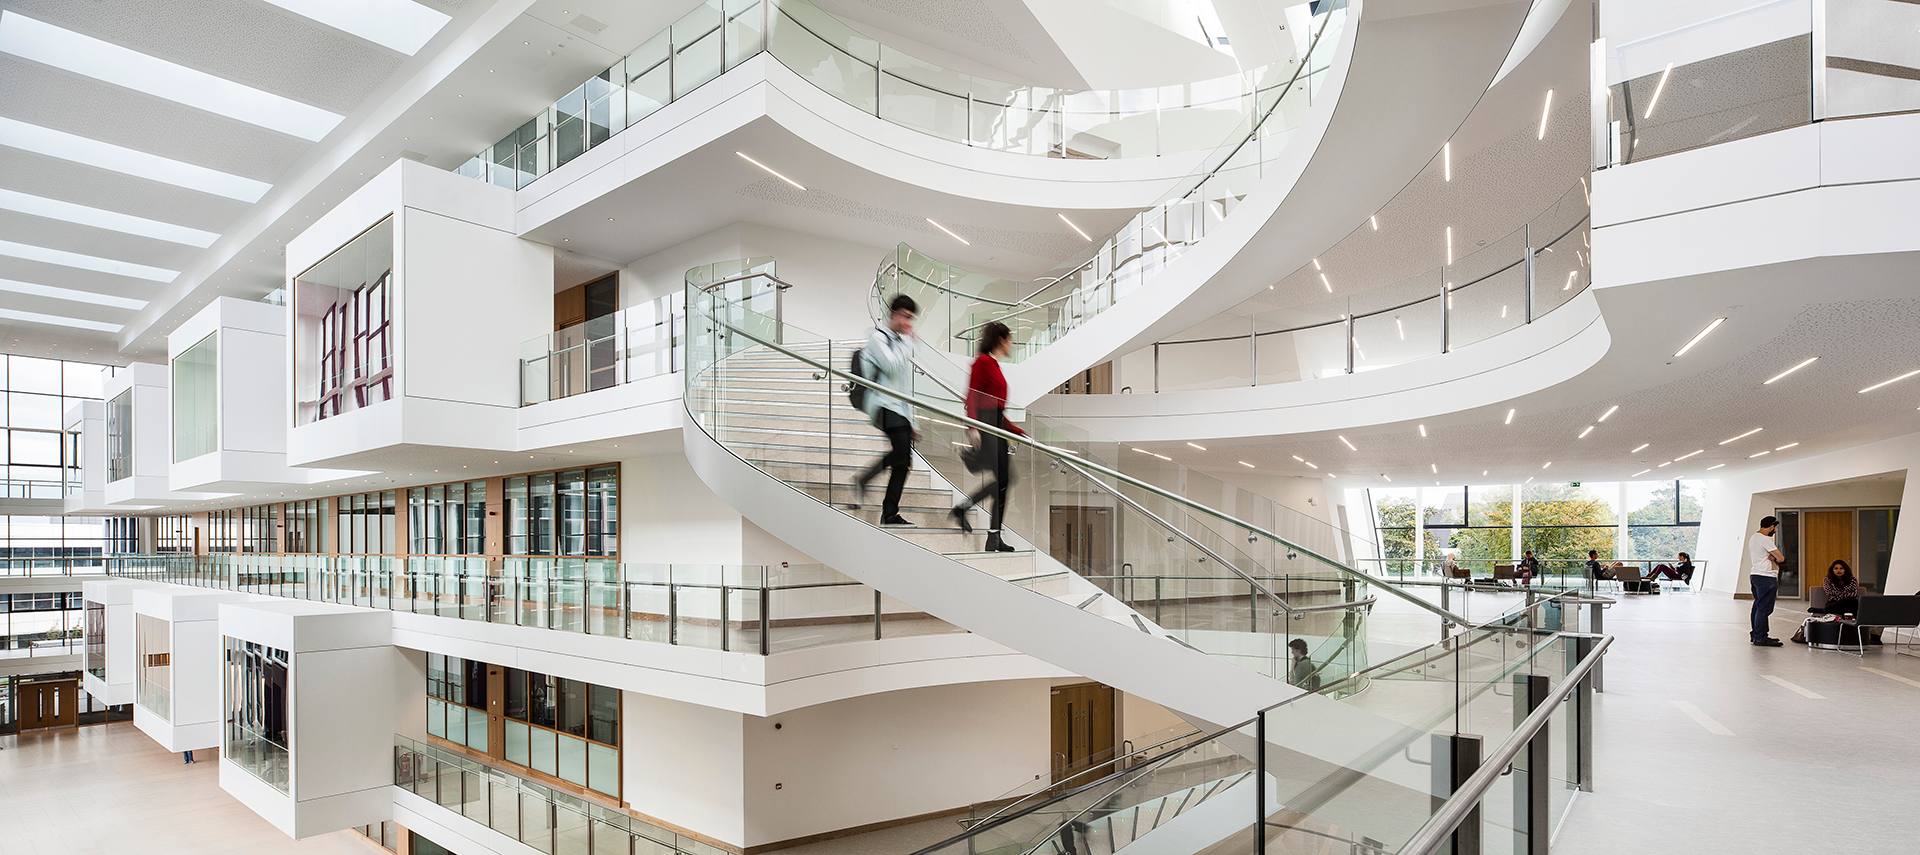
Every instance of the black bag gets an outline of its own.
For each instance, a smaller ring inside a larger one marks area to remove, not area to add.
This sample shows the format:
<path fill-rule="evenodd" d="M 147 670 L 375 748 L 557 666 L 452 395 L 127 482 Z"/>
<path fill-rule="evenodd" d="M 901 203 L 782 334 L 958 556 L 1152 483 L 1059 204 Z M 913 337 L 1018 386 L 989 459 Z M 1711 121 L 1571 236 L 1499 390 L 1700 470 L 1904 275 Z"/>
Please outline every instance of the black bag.
<path fill-rule="evenodd" d="M 866 386 L 849 381 L 847 385 L 848 399 L 853 407 L 864 412 L 864 405 L 868 390 Z M 869 379 L 864 369 L 863 348 L 854 350 L 850 357 L 849 366 L 850 372 L 856 376 Z"/>
<path fill-rule="evenodd" d="M 991 464 L 988 460 L 981 444 L 972 444 L 963 448 L 960 454 L 960 459 L 969 473 L 979 473 L 984 472 L 991 468 Z"/>

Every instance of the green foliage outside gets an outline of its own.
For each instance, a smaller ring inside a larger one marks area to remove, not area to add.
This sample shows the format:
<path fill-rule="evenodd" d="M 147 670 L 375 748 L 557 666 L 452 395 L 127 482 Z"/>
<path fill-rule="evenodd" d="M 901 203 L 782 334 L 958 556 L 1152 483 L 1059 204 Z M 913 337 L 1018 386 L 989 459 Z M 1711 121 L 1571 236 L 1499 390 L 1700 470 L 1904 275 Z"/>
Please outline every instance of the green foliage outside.
<path fill-rule="evenodd" d="M 1655 490 L 1647 505 L 1629 513 L 1629 535 L 1633 556 L 1654 559 L 1672 559 L 1678 551 L 1694 552 L 1700 530 L 1695 526 L 1679 527 L 1674 525 L 1676 486 L 1669 482 Z M 1702 508 L 1697 496 L 1683 492 L 1679 496 L 1679 520 L 1701 520 Z"/>

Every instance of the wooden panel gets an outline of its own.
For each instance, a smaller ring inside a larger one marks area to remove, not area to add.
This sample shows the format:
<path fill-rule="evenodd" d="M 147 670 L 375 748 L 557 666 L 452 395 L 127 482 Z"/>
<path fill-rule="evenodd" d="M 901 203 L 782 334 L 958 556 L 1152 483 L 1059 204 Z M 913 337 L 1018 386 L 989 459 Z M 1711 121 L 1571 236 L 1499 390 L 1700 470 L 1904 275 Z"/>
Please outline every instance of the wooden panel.
<path fill-rule="evenodd" d="M 1854 557 L 1853 510 L 1841 511 L 1808 511 L 1801 514 L 1803 527 L 1802 548 L 1805 558 L 1801 574 L 1806 591 L 1820 586 L 1831 563 L 1837 559 L 1845 560 L 1857 569 L 1858 563 Z"/>
<path fill-rule="evenodd" d="M 1114 690 L 1097 682 L 1054 688 L 1051 694 L 1052 755 L 1049 764 L 1057 781 L 1111 761 L 1114 744 Z"/>
<path fill-rule="evenodd" d="M 1104 576 L 1112 574 L 1112 555 L 1114 543 L 1113 516 L 1110 509 L 1073 506 L 1055 506 L 1050 510 L 1049 555 L 1082 575 Z"/>
<path fill-rule="evenodd" d="M 582 285 L 556 293 L 554 297 L 554 330 L 559 330 L 582 323 L 586 320 L 586 286 Z"/>

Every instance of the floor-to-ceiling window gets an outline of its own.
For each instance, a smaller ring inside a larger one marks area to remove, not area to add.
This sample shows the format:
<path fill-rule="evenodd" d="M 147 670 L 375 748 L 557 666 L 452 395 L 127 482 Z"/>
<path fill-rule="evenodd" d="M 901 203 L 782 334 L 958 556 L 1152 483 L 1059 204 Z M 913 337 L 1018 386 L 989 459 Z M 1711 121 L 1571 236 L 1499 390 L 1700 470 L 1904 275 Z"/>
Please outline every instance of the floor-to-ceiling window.
<path fill-rule="evenodd" d="M 1529 549 L 1542 561 L 1584 562 L 1592 551 L 1604 560 L 1629 559 L 1670 562 L 1678 551 L 1694 552 L 1704 500 L 1705 481 L 1668 481 L 1664 482 L 1539 482 L 1516 485 L 1481 485 L 1370 489 L 1375 531 L 1385 565 L 1392 570 L 1406 570 L 1421 557 L 1434 562 L 1449 554 L 1462 561 L 1508 562 Z"/>
<path fill-rule="evenodd" d="M 506 555 L 557 556 L 610 556 L 618 554 L 618 472 L 614 465 L 506 478 L 504 482 L 505 546 Z"/>
<path fill-rule="evenodd" d="M 389 216 L 296 277 L 294 292 L 294 373 L 297 425 L 333 417 L 392 398 L 393 388 L 393 354 L 391 316 L 394 230 Z"/>
<path fill-rule="evenodd" d="M 429 734 L 536 772 L 617 798 L 620 793 L 619 741 L 621 702 L 619 689 L 456 657 L 429 653 L 428 657 L 427 728 Z M 504 721 L 500 734 L 491 733 L 489 712 L 497 704 Z"/>
<path fill-rule="evenodd" d="M 408 492 L 408 509 L 409 555 L 485 555 L 486 481 L 467 482 L 411 488 Z"/>
<path fill-rule="evenodd" d="M 171 373 L 173 454 L 174 462 L 184 461 L 213 452 L 218 448 L 217 433 L 217 334 L 209 334 L 173 360 Z"/>

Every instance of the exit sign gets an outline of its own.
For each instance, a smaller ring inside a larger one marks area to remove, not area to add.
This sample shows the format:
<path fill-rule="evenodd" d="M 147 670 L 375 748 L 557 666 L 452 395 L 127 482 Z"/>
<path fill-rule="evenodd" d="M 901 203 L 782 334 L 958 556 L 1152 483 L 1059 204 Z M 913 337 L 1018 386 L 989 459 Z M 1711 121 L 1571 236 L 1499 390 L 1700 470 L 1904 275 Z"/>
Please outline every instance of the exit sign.
<path fill-rule="evenodd" d="M 1581 487 L 1581 482 L 1570 482 L 1572 487 L 1577 488 Z"/>

